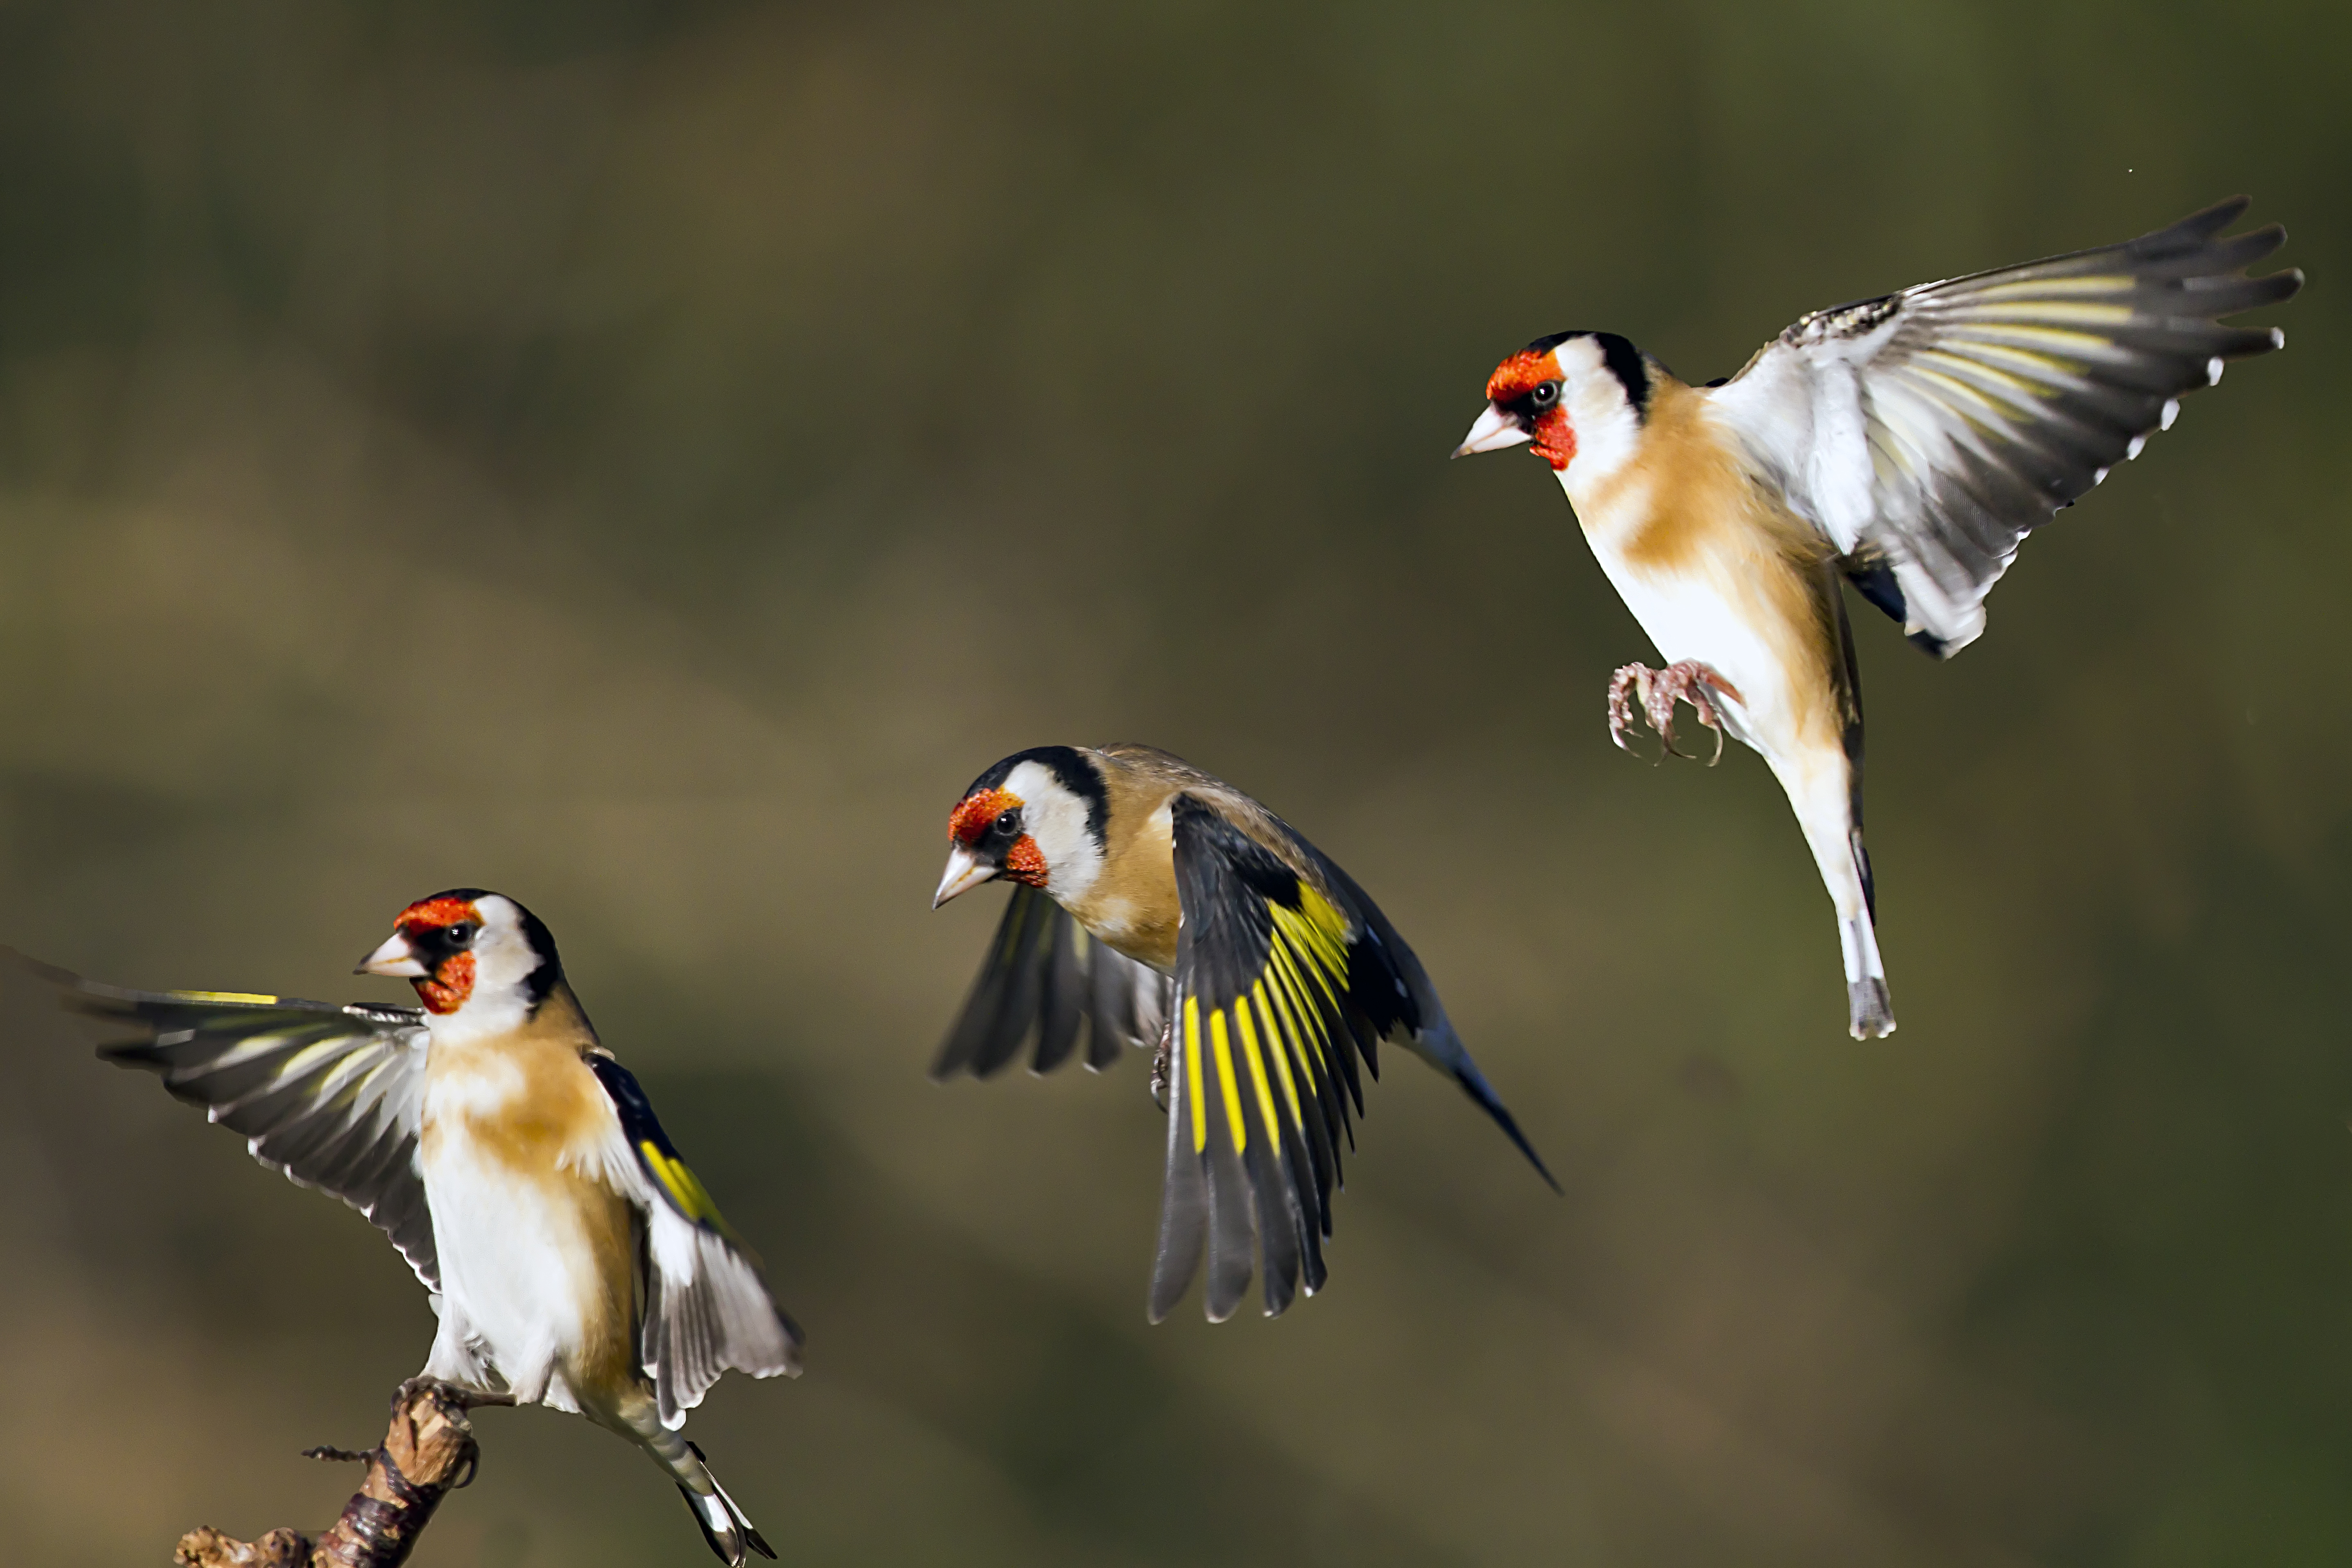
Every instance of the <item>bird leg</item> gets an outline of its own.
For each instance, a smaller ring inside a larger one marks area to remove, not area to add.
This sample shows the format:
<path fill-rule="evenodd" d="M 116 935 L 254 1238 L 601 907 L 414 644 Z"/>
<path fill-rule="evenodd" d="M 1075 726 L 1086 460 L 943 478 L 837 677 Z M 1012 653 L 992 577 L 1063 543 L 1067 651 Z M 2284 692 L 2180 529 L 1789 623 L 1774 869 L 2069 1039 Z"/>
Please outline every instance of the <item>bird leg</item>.
<path fill-rule="evenodd" d="M 1173 1021 L 1172 1016 L 1164 1027 L 1161 1039 L 1154 1052 L 1149 1084 L 1151 1099 L 1165 1115 L 1170 1110 L 1169 1092 L 1171 1080 L 1171 1064 Z"/>
<path fill-rule="evenodd" d="M 1738 690 L 1710 666 L 1696 661 L 1679 661 L 1658 672 L 1636 662 L 1615 671 L 1607 692 L 1611 738 L 1619 748 L 1632 752 L 1626 737 L 1634 717 L 1633 699 L 1638 699 L 1643 716 L 1662 739 L 1664 755 L 1686 756 L 1675 747 L 1674 713 L 1677 702 L 1689 702 L 1702 725 L 1717 733 L 1716 749 L 1706 765 L 1713 767 L 1722 757 L 1725 732 L 1711 692 L 1742 702 Z"/>

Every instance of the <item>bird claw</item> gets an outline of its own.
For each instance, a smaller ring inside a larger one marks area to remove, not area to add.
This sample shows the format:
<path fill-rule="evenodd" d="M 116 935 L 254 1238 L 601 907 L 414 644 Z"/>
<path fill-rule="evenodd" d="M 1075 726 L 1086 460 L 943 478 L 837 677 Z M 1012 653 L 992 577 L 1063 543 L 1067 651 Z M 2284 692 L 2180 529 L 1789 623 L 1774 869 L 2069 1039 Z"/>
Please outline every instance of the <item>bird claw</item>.
<path fill-rule="evenodd" d="M 1608 687 L 1609 725 L 1612 742 L 1631 754 L 1627 735 L 1634 721 L 1636 699 L 1643 717 L 1663 741 L 1662 755 L 1688 756 L 1675 746 L 1674 714 L 1677 702 L 1688 702 L 1703 726 L 1717 732 L 1716 748 L 1706 766 L 1714 766 L 1723 755 L 1725 732 L 1713 694 L 1741 701 L 1738 689 L 1710 666 L 1696 661 L 1680 661 L 1656 672 L 1636 662 L 1616 670 Z"/>

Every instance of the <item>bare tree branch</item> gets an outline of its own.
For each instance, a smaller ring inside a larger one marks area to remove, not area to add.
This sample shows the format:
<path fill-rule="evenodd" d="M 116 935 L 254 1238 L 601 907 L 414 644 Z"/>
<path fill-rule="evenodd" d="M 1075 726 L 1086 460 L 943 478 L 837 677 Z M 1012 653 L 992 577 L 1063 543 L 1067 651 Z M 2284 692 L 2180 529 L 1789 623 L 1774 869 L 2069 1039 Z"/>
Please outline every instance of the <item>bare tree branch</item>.
<path fill-rule="evenodd" d="M 446 1493 L 470 1482 L 479 1456 L 466 1412 L 476 1406 L 512 1404 L 511 1396 L 486 1394 L 421 1377 L 404 1385 L 394 1399 L 389 1427 L 382 1447 L 360 1452 L 324 1448 L 307 1450 L 308 1458 L 367 1463 L 367 1477 L 333 1525 L 315 1538 L 288 1528 L 275 1529 L 252 1542 L 237 1541 L 208 1526 L 182 1537 L 174 1559 L 185 1568 L 395 1568 L 405 1562 Z"/>

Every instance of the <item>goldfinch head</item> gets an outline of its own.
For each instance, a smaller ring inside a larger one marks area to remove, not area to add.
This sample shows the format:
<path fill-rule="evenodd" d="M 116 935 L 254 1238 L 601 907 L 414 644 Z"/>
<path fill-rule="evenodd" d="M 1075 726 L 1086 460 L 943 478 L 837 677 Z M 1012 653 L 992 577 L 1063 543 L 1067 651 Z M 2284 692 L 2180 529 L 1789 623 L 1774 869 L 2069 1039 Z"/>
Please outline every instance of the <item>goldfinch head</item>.
<path fill-rule="evenodd" d="M 359 965 L 355 972 L 409 978 L 425 1009 L 436 1019 L 464 1017 L 469 1021 L 512 1013 L 519 1024 L 563 977 L 550 930 L 520 904 L 502 895 L 478 889 L 454 889 L 415 902 L 398 915 L 394 934 Z"/>
<path fill-rule="evenodd" d="M 1103 862 L 1108 800 L 1099 766 L 1086 754 L 1066 746 L 1025 750 L 1002 760 L 977 778 L 950 816 L 950 855 L 933 903 L 935 908 L 973 887 L 998 877 L 1039 889 L 1063 901 L 1079 895 L 1092 883 Z"/>
<path fill-rule="evenodd" d="M 1605 465 L 1612 468 L 1637 437 L 1653 387 L 1649 361 L 1630 341 L 1614 334 L 1576 330 L 1538 339 L 1498 365 L 1486 384 L 1488 405 L 1453 455 L 1457 456 L 1527 444 L 1557 471 L 1565 470 L 1581 453 L 1591 457 L 1597 448 L 1610 453 Z"/>

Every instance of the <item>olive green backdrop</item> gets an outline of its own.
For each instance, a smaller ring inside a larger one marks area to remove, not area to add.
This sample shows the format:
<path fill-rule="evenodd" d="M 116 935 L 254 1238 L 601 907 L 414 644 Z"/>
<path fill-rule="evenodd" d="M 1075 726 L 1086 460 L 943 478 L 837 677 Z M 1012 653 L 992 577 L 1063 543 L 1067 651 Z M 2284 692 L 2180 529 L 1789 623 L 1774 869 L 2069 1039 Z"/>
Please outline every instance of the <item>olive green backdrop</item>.
<path fill-rule="evenodd" d="M 2340 5 L 936 5 L 9 3 L 0 19 L 0 940 L 116 981 L 403 999 L 347 972 L 407 900 L 454 883 L 508 890 L 551 924 L 584 999 L 810 1330 L 805 1378 L 718 1388 L 693 1432 L 793 1564 L 2298 1565 L 2352 1558 L 2352 1068 L 2347 1047 L 2346 312 L 2352 16 Z M 1548 473 L 1520 454 L 1448 465 L 1495 361 L 1540 331 L 1611 327 L 1701 381 L 1810 307 L 2145 231 L 2242 188 L 2312 276 L 2282 356 L 2247 364 L 2022 553 L 1978 647 L 1939 667 L 1861 610 L 1882 928 L 1902 1033 L 1848 1040 L 1831 912 L 1780 796 L 1753 756 L 1654 769 L 1606 744 L 1607 674 L 1651 649 L 1597 572 Z M 929 911 L 950 805 L 982 767 L 1021 746 L 1121 738 L 1164 745 L 1262 796 L 1350 868 L 1418 946 L 1471 1044 L 1568 1188 L 1553 1198 L 1454 1092 L 1400 1054 L 1372 1094 L 1322 1294 L 1276 1322 L 1142 1322 L 1162 1134 L 1142 1068 L 934 1088 L 923 1075 L 1002 896 Z M 431 1337 L 423 1292 L 357 1216 L 273 1176 L 17 984 L 0 1035 L 0 1326 L 7 1345 L 0 1510 L 12 1562 L 162 1563 L 181 1529 L 324 1522 L 353 1478 L 298 1458 L 307 1443 L 365 1443 Z M 705 1562 L 685 1510 L 645 1461 L 577 1419 L 488 1412 L 480 1483 L 448 1505 L 418 1561 L 448 1567 Z"/>

